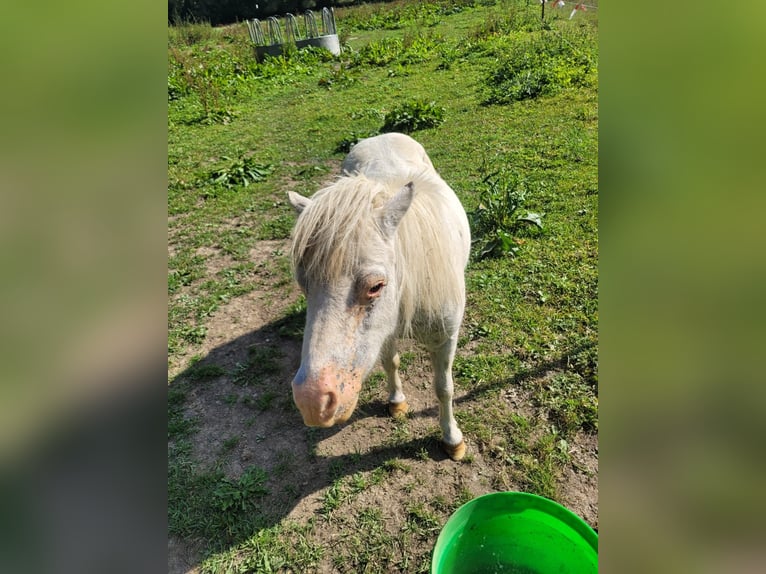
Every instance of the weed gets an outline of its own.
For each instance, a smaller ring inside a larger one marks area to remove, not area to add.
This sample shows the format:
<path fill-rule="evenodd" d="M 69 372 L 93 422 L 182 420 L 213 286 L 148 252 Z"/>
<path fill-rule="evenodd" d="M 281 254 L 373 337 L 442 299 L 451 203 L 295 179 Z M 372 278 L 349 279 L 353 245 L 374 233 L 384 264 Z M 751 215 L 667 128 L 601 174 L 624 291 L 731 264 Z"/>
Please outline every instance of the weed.
<path fill-rule="evenodd" d="M 168 265 L 168 293 L 171 294 L 178 292 L 181 287 L 190 285 L 196 280 L 201 279 L 204 275 L 204 258 L 197 255 L 191 255 L 187 253 L 178 253 L 169 258 Z"/>
<path fill-rule="evenodd" d="M 289 451 L 281 451 L 277 456 L 277 464 L 272 470 L 272 474 L 277 477 L 288 476 L 293 467 L 295 460 L 295 455 Z M 294 491 L 297 493 L 297 488 L 293 485 L 285 485 L 285 487 L 292 486 Z"/>
<path fill-rule="evenodd" d="M 373 30 L 380 29 L 391 30 L 401 28 L 408 24 L 414 23 L 416 19 L 425 17 L 436 12 L 436 5 L 427 1 L 416 5 L 408 5 L 391 8 L 380 8 L 370 11 L 357 11 L 348 15 L 342 20 L 345 27 L 358 30 Z"/>
<path fill-rule="evenodd" d="M 226 155 L 221 158 L 229 163 L 225 165 L 219 166 L 211 171 L 208 178 L 210 183 L 230 188 L 237 186 L 246 186 L 256 182 L 263 181 L 273 170 L 272 166 L 260 163 L 252 158 L 243 157 L 233 160 Z"/>
<path fill-rule="evenodd" d="M 218 508 L 224 512 L 246 511 L 255 508 L 258 498 L 263 496 L 269 492 L 264 486 L 266 479 L 266 474 L 262 469 L 251 466 L 236 480 L 225 478 L 221 479 L 213 492 Z"/>
<path fill-rule="evenodd" d="M 435 102 L 418 99 L 400 104 L 393 108 L 385 117 L 381 132 L 399 132 L 410 133 L 419 130 L 429 128 L 436 127 L 442 124 L 444 120 L 445 108 L 437 105 Z"/>
<path fill-rule="evenodd" d="M 263 471 L 255 467 L 248 468 L 239 479 L 229 479 L 219 471 L 201 472 L 189 463 L 184 456 L 176 453 L 170 462 L 168 473 L 168 511 L 169 531 L 177 535 L 205 538 L 214 548 L 219 548 L 235 539 L 250 535 L 257 528 L 262 525 L 263 516 L 259 511 L 258 503 L 268 492 L 264 486 L 266 476 Z"/>
<path fill-rule="evenodd" d="M 373 41 L 363 47 L 360 51 L 355 54 L 351 65 L 358 66 L 368 65 L 375 66 L 386 66 L 395 61 L 399 58 L 404 48 L 402 40 L 397 38 L 385 38 L 379 41 Z"/>
<path fill-rule="evenodd" d="M 324 554 L 322 546 L 309 540 L 313 529 L 312 524 L 302 525 L 290 522 L 283 524 L 255 530 L 249 534 L 243 542 L 221 553 L 211 556 L 201 563 L 201 574 L 208 574 L 224 572 L 252 572 L 261 573 L 284 572 L 301 572 L 314 571 Z"/>
<path fill-rule="evenodd" d="M 301 295 L 296 303 L 289 306 L 284 317 L 277 323 L 277 329 L 280 336 L 300 341 L 303 337 L 303 333 L 305 324 L 307 306 L 305 296 Z"/>
<path fill-rule="evenodd" d="M 463 485 L 458 491 L 457 495 L 452 502 L 452 507 L 451 511 L 455 510 L 464 504 L 474 499 L 475 497 L 473 493 L 465 487 Z"/>
<path fill-rule="evenodd" d="M 431 32 L 425 32 L 420 29 L 406 32 L 403 38 L 403 52 L 399 59 L 399 63 L 405 66 L 422 62 L 429 60 L 433 55 L 439 53 L 439 48 L 444 42 L 443 38 Z"/>
<path fill-rule="evenodd" d="M 470 357 L 456 357 L 454 365 L 454 372 L 458 385 L 462 387 L 476 387 L 480 385 L 492 384 L 507 379 L 510 375 L 510 368 L 515 362 L 514 357 L 477 354 Z"/>
<path fill-rule="evenodd" d="M 339 478 L 344 475 L 345 467 L 345 463 L 343 459 L 337 459 L 330 462 L 328 469 L 328 476 L 334 480 Z"/>
<path fill-rule="evenodd" d="M 318 85 L 329 90 L 337 88 L 347 88 L 359 82 L 359 79 L 345 68 L 340 66 L 334 68 L 326 75 L 318 80 Z"/>
<path fill-rule="evenodd" d="M 539 30 L 541 26 L 540 20 L 534 16 L 531 12 L 517 5 L 508 7 L 510 8 L 502 13 L 494 12 L 488 13 L 483 21 L 473 27 L 468 33 L 468 37 L 476 41 L 485 41 L 489 38 L 506 36 L 518 32 L 533 32 Z"/>
<path fill-rule="evenodd" d="M 494 257 L 502 255 L 516 255 L 519 249 L 519 241 L 515 236 L 523 225 L 533 225 L 540 229 L 544 228 L 541 221 L 543 215 L 523 210 L 527 195 L 526 182 L 518 176 L 496 172 L 483 177 L 484 186 L 479 195 L 479 206 L 469 214 L 473 238 L 475 259 L 480 260 L 486 257 Z"/>
<path fill-rule="evenodd" d="M 183 21 L 178 17 L 174 26 L 168 28 L 169 35 L 168 42 L 170 46 L 192 46 L 213 40 L 214 35 L 214 31 L 209 22 L 193 22 Z"/>
<path fill-rule="evenodd" d="M 339 508 L 343 502 L 345 497 L 345 493 L 342 484 L 341 480 L 336 480 L 327 490 L 323 496 L 321 512 L 326 515 L 328 515 Z"/>
<path fill-rule="evenodd" d="M 305 429 L 307 446 L 311 457 L 317 457 L 318 435 L 318 429 L 313 427 Z"/>
<path fill-rule="evenodd" d="M 364 475 L 360 473 L 354 473 L 350 478 L 350 489 L 352 493 L 359 492 L 367 488 L 369 484 L 368 481 Z"/>
<path fill-rule="evenodd" d="M 462 46 L 455 44 L 443 42 L 435 48 L 440 59 L 436 69 L 439 70 L 450 70 L 454 64 L 464 60 L 466 53 L 471 47 L 471 45 L 464 45 Z"/>
<path fill-rule="evenodd" d="M 594 392 L 598 392 L 598 356 L 597 347 L 585 339 L 580 339 L 585 341 L 568 356 L 568 362 L 567 366 L 580 376 L 586 384 L 593 388 Z"/>
<path fill-rule="evenodd" d="M 386 381 L 386 377 L 384 373 L 380 372 L 375 372 L 365 381 L 360 394 L 360 403 L 365 404 L 375 399 L 378 395 L 380 390 Z"/>
<path fill-rule="evenodd" d="M 208 534 L 215 538 L 219 535 L 215 532 L 217 520 L 212 516 L 218 512 L 211 504 L 213 497 L 212 493 L 222 476 L 219 472 L 205 473 L 199 472 L 183 457 L 174 457 L 170 462 L 168 470 L 168 524 L 169 532 L 181 536 L 190 536 Z"/>
<path fill-rule="evenodd" d="M 398 445 L 407 441 L 410 436 L 410 432 L 407 417 L 400 417 L 392 421 L 394 427 L 388 439 L 390 445 Z"/>
<path fill-rule="evenodd" d="M 591 81 L 591 73 L 594 67 L 592 55 L 584 42 L 579 38 L 566 39 L 561 33 L 551 32 L 520 41 L 511 45 L 508 52 L 487 76 L 485 81 L 489 89 L 485 104 L 506 104 L 545 95 L 552 95 L 567 87 L 585 85 Z"/>
<path fill-rule="evenodd" d="M 169 53 L 168 99 L 172 102 L 187 96 L 195 96 L 202 108 L 202 114 L 185 121 L 191 123 L 223 121 L 227 116 L 230 120 L 230 115 L 223 111 L 223 103 L 227 96 L 237 91 L 237 87 L 241 85 L 247 73 L 246 65 L 241 64 L 239 60 L 227 50 L 215 49 L 208 51 L 191 52 L 171 47 Z"/>

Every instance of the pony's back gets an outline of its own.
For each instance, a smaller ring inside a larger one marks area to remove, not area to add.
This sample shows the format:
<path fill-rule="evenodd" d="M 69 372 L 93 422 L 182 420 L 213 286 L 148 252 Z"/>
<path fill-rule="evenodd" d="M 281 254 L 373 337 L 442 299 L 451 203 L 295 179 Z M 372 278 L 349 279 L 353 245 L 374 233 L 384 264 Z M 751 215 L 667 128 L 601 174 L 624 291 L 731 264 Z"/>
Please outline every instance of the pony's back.
<path fill-rule="evenodd" d="M 347 175 L 362 173 L 371 179 L 394 185 L 403 185 L 410 181 L 415 173 L 425 171 L 434 171 L 434 167 L 423 146 L 410 137 L 400 133 L 387 133 L 360 141 L 351 150 L 343 162 L 342 171 Z"/>

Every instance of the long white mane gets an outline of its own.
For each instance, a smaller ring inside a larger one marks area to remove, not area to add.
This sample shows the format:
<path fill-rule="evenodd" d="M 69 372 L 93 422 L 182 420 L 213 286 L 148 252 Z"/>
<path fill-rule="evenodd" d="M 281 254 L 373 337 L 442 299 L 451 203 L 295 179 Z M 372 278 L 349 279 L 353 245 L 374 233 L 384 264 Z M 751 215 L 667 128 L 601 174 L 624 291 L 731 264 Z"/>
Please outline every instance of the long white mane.
<path fill-rule="evenodd" d="M 343 276 L 353 273 L 359 264 L 363 253 L 369 255 L 370 246 L 381 240 L 375 210 L 381 207 L 410 180 L 415 188 L 413 200 L 397 229 L 395 239 L 395 271 L 400 291 L 399 325 L 403 333 L 408 334 L 414 324 L 441 322 L 446 317 L 462 311 L 464 304 L 464 273 L 470 242 L 465 214 L 451 189 L 432 168 L 429 161 L 418 169 L 408 169 L 394 175 L 389 172 L 382 180 L 359 173 L 343 175 L 333 184 L 319 191 L 313 196 L 311 205 L 300 215 L 294 228 L 291 256 L 294 267 L 314 281 L 331 284 Z"/>

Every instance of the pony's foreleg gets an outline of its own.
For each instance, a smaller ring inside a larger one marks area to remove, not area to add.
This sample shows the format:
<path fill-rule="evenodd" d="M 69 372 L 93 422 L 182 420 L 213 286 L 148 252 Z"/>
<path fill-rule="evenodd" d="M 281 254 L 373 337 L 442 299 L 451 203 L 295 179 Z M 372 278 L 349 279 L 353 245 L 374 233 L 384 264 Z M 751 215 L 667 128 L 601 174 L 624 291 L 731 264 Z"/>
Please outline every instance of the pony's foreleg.
<path fill-rule="evenodd" d="M 381 354 L 381 361 L 387 377 L 389 397 L 388 398 L 388 409 L 391 416 L 396 417 L 402 417 L 408 412 L 408 406 L 403 391 L 398 369 L 400 364 L 400 360 L 396 348 L 396 341 L 391 338 L 383 347 Z"/>
<path fill-rule="evenodd" d="M 466 447 L 462 433 L 458 426 L 454 416 L 453 407 L 453 402 L 454 387 L 452 375 L 452 367 L 457 341 L 457 333 L 440 345 L 431 349 L 430 353 L 435 376 L 434 383 L 436 394 L 439 401 L 439 419 L 443 440 L 443 446 L 450 458 L 457 461 L 465 457 Z"/>

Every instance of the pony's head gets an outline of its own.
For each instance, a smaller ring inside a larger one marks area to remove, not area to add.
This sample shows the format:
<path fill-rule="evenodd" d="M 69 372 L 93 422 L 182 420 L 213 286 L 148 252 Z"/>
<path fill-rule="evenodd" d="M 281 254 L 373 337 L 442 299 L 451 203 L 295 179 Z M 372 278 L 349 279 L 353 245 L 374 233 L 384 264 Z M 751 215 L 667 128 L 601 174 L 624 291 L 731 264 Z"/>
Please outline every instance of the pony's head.
<path fill-rule="evenodd" d="M 347 420 L 354 411 L 363 380 L 375 365 L 383 344 L 397 332 L 402 274 L 396 263 L 396 231 L 413 200 L 413 184 L 409 183 L 393 193 L 384 185 L 360 175 L 341 178 L 333 185 L 318 192 L 310 199 L 288 191 L 289 200 L 299 215 L 294 231 L 291 255 L 296 279 L 306 296 L 307 312 L 300 367 L 292 382 L 294 400 L 308 426 L 328 427 Z"/>

